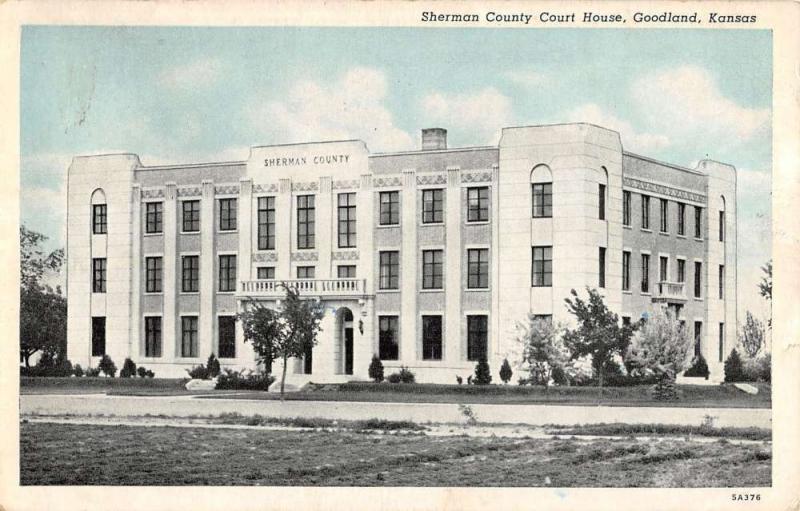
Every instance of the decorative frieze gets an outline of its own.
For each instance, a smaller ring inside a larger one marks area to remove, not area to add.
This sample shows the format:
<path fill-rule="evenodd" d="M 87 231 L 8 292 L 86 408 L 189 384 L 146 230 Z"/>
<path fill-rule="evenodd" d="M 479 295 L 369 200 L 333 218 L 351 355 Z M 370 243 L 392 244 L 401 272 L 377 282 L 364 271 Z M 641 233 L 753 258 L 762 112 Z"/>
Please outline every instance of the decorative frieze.
<path fill-rule="evenodd" d="M 492 181 L 492 175 L 490 170 L 483 170 L 479 171 L 461 171 L 461 183 L 488 183 Z"/>
<path fill-rule="evenodd" d="M 279 187 L 277 183 L 271 183 L 269 184 L 257 184 L 253 186 L 254 192 L 259 193 L 276 193 L 279 191 Z"/>
<path fill-rule="evenodd" d="M 446 176 L 442 174 L 417 174 L 417 185 L 431 185 L 446 184 L 447 180 Z"/>
<path fill-rule="evenodd" d="M 348 250 L 350 251 L 334 251 L 332 254 L 332 260 L 337 261 L 354 261 L 359 259 L 359 255 L 358 251 Z"/>
<path fill-rule="evenodd" d="M 629 177 L 623 177 L 623 185 L 628 187 L 659 194 L 680 199 L 691 201 L 698 203 L 705 204 L 707 200 L 704 195 L 691 192 L 674 188 Z"/>
<path fill-rule="evenodd" d="M 293 252 L 291 255 L 291 262 L 297 262 L 318 261 L 318 252 Z"/>
<path fill-rule="evenodd" d="M 393 176 L 391 177 L 377 177 L 373 179 L 373 186 L 377 188 L 384 187 L 403 187 L 403 181 L 401 177 L 397 176 Z"/>
<path fill-rule="evenodd" d="M 162 198 L 164 197 L 164 188 L 152 188 L 150 189 L 143 189 L 141 193 L 141 197 L 145 199 L 149 199 Z"/>
<path fill-rule="evenodd" d="M 220 185 L 215 187 L 215 194 L 220 195 L 235 195 L 239 193 L 239 185 Z"/>
<path fill-rule="evenodd" d="M 276 252 L 256 252 L 258 253 L 253 253 L 252 257 L 252 261 L 258 263 L 271 262 L 275 262 L 278 260 Z"/>
<path fill-rule="evenodd" d="M 299 182 L 297 183 L 292 183 L 292 191 L 309 192 L 318 191 L 319 186 L 317 182 Z"/>
<path fill-rule="evenodd" d="M 192 186 L 188 187 L 178 187 L 178 197 L 193 196 L 198 196 L 202 195 L 202 191 L 200 186 Z"/>
<path fill-rule="evenodd" d="M 360 180 L 334 180 L 332 183 L 332 189 L 356 189 L 360 188 Z"/>

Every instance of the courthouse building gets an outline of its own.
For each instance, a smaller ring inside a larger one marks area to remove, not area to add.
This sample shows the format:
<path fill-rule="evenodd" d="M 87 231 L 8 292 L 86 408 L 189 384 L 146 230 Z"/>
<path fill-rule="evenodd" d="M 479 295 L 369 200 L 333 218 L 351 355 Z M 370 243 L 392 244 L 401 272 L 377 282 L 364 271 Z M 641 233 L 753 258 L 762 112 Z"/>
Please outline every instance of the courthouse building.
<path fill-rule="evenodd" d="M 504 128 L 498 146 L 448 148 L 445 129 L 423 129 L 420 150 L 374 154 L 359 140 L 253 147 L 246 161 L 144 167 L 135 154 L 75 156 L 68 172 L 68 355 L 73 363 L 95 366 L 104 353 L 120 364 L 127 356 L 161 376 L 181 376 L 214 353 L 226 368 L 256 368 L 254 353 L 234 316 L 249 299 L 275 306 L 283 296 L 280 282 L 296 288 L 303 297 L 320 300 L 326 308 L 317 347 L 289 365 L 287 382 L 365 380 L 373 353 L 382 359 L 387 374 L 407 365 L 422 382 L 454 383 L 457 376 L 468 377 L 480 356 L 488 356 L 495 380 L 503 358 L 519 351 L 515 326 L 531 313 L 558 321 L 571 321 L 563 300 L 572 289 L 597 288 L 623 321 L 636 320 L 661 303 L 674 309 L 696 340 L 695 352 L 704 354 L 715 380 L 722 377 L 722 363 L 736 340 L 736 173 L 732 166 L 704 159 L 693 170 L 626 152 L 618 132 L 585 123 Z"/>

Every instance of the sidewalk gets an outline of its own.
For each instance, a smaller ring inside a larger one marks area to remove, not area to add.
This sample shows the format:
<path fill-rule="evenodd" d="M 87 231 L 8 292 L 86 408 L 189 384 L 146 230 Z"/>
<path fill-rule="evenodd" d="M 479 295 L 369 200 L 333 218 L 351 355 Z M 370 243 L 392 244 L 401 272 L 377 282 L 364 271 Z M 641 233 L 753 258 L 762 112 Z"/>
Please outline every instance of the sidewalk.
<path fill-rule="evenodd" d="M 314 417 L 343 420 L 364 420 L 374 418 L 389 420 L 408 420 L 420 423 L 460 423 L 466 420 L 456 403 L 374 403 L 356 402 L 247 400 L 218 398 L 202 399 L 191 396 L 142 397 L 134 396 L 28 394 L 20 396 L 20 415 L 51 414 L 137 416 L 161 414 L 176 417 L 183 417 L 232 413 L 273 417 Z M 748 427 L 771 428 L 771 409 L 734 408 L 618 407 L 599 406 L 515 405 L 469 404 L 478 421 L 486 423 L 515 423 L 539 426 L 549 424 L 573 425 L 578 424 L 617 423 L 639 424 L 652 423 L 699 426 L 707 416 L 711 416 L 715 427 Z"/>

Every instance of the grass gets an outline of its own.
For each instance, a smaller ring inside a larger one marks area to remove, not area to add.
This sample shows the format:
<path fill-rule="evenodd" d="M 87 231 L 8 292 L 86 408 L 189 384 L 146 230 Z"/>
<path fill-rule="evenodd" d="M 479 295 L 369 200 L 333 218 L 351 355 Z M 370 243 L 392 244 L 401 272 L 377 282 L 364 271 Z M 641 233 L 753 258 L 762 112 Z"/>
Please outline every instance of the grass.
<path fill-rule="evenodd" d="M 184 389 L 185 379 L 149 378 L 126 378 L 84 377 L 79 378 L 59 377 L 20 377 L 20 394 L 46 393 L 61 394 L 90 393 L 106 393 L 110 391 L 145 392 L 158 392 L 187 393 Z"/>
<path fill-rule="evenodd" d="M 366 435 L 357 432 L 232 430 L 188 428 L 75 425 L 38 423 L 21 423 L 20 482 L 25 485 L 170 485 L 448 486 L 661 487 L 762 487 L 771 485 L 771 456 L 768 445 L 734 445 L 723 441 L 701 444 L 672 440 L 646 443 L 631 439 L 582 441 L 570 440 Z"/>
<path fill-rule="evenodd" d="M 255 426 L 266 426 L 273 425 L 306 428 L 331 428 L 346 429 L 356 431 L 374 431 L 378 430 L 387 431 L 407 430 L 414 431 L 421 431 L 427 429 L 423 426 L 410 421 L 393 421 L 376 418 L 358 421 L 345 421 L 321 418 L 291 417 L 267 417 L 256 414 L 247 416 L 235 413 L 224 413 L 217 416 L 211 416 L 207 418 L 210 422 L 220 424 L 237 424 Z"/>
<path fill-rule="evenodd" d="M 695 436 L 746 439 L 750 440 L 765 441 L 771 440 L 771 431 L 767 429 L 751 427 L 721 427 L 681 425 L 649 424 L 600 423 L 574 426 L 548 426 L 547 434 L 570 435 L 629 436 Z"/>

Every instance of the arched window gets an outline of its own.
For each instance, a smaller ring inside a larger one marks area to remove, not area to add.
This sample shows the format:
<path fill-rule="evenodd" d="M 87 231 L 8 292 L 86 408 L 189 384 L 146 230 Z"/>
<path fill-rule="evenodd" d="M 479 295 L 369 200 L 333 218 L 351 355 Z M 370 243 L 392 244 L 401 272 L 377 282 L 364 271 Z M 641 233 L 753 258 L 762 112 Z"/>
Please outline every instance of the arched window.
<path fill-rule="evenodd" d="M 601 166 L 601 170 L 599 178 L 598 191 L 598 218 L 605 221 L 606 217 L 607 190 L 608 176 L 607 168 Z"/>
<path fill-rule="evenodd" d="M 552 218 L 552 173 L 548 166 L 544 165 L 538 165 L 532 169 L 530 177 L 532 198 L 532 218 Z"/>
<path fill-rule="evenodd" d="M 107 207 L 105 194 L 102 189 L 97 189 L 92 193 L 91 202 L 92 234 L 107 234 Z"/>
<path fill-rule="evenodd" d="M 719 231 L 719 241 L 724 243 L 725 239 L 725 217 L 726 201 L 724 196 L 721 196 L 721 207 L 719 213 L 719 223 L 718 227 Z"/>

